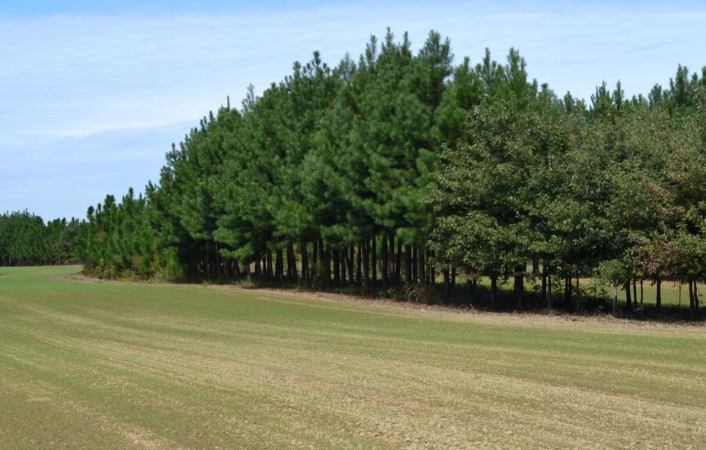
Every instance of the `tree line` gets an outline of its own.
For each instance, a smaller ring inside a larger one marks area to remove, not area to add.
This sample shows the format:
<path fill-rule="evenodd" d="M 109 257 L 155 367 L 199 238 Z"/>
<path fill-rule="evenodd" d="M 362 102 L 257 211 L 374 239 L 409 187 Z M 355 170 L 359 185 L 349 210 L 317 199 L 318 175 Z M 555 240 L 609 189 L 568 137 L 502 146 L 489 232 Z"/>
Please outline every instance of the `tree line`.
<path fill-rule="evenodd" d="M 253 281 L 384 292 L 403 286 L 416 296 L 441 276 L 444 296 L 486 301 L 495 307 L 499 283 L 512 281 L 514 303 L 522 309 L 532 302 L 552 307 L 559 301 L 580 309 L 586 290 L 579 285 L 581 276 L 597 275 L 627 291 L 627 309 L 632 308 L 637 283 L 677 280 L 690 284 L 692 309 L 698 309 L 697 282 L 706 278 L 706 67 L 698 75 L 681 66 L 667 88 L 657 85 L 647 94 L 627 98 L 619 81 L 613 90 L 603 82 L 587 102 L 568 94 L 558 97 L 547 85 L 528 78 L 526 61 L 512 48 L 503 64 L 493 60 L 489 51 L 473 66 L 467 57 L 456 66 L 449 41 L 433 30 L 416 55 L 406 34 L 398 42 L 389 30 L 380 44 L 373 36 L 357 61 L 346 55 L 335 68 L 324 63 L 317 51 L 307 64 L 295 63 L 292 73 L 257 96 L 251 86 L 239 110 L 228 103 L 206 117 L 167 153 L 158 183 L 148 183 L 143 197 L 130 190 L 120 203 L 112 196 L 90 209 L 79 233 L 79 254 L 87 273 L 107 278 L 130 274 L 142 277 L 228 279 L 247 278 Z M 542 289 L 530 295 L 525 288 L 525 280 L 535 277 Z M 483 277 L 491 279 L 491 289 L 480 293 L 477 282 Z"/>
<path fill-rule="evenodd" d="M 41 217 L 25 211 L 17 211 L 0 215 L 0 266 L 57 265 L 78 262 L 74 254 L 74 249 L 80 226 L 79 220 L 72 218 L 69 222 L 65 219 L 56 219 L 45 223 Z"/>

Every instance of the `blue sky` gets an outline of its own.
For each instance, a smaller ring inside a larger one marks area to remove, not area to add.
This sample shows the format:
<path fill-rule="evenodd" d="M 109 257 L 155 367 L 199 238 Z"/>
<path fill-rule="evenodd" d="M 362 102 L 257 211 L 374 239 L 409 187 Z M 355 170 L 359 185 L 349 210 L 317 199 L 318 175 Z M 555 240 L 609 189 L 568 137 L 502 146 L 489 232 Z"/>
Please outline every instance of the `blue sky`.
<path fill-rule="evenodd" d="M 530 77 L 546 82 L 561 96 L 567 91 L 586 99 L 604 79 L 612 87 L 619 78 L 628 94 L 647 93 L 655 82 L 666 85 L 680 63 L 696 71 L 706 64 L 702 43 L 706 41 L 706 4 L 702 2 L 618 2 L 596 1 L 484 2 L 410 1 L 404 2 L 336 1 L 263 2 L 193 1 L 148 2 L 138 1 L 107 2 L 70 0 L 59 2 L 0 2 L 0 211 L 28 209 L 47 218 L 84 216 L 88 206 L 100 202 L 108 193 L 122 196 L 131 186 L 140 192 L 149 179 L 157 182 L 165 154 L 202 116 L 224 104 L 228 95 L 237 106 L 252 82 L 259 91 L 288 74 L 294 61 L 307 61 L 315 49 L 333 66 L 347 52 L 357 58 L 372 33 L 382 37 L 389 25 L 398 36 L 407 30 L 414 46 L 420 46 L 431 28 L 449 37 L 458 63 L 467 55 L 475 65 L 489 46 L 495 58 L 503 61 L 510 47 L 518 48 L 527 61 Z"/>

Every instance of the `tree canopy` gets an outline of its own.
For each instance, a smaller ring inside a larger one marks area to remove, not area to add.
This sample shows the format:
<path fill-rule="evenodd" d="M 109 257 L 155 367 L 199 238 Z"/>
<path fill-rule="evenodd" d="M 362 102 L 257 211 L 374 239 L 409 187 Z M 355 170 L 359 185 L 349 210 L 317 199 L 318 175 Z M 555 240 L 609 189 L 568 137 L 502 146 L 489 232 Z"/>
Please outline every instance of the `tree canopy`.
<path fill-rule="evenodd" d="M 406 33 L 398 40 L 389 29 L 381 41 L 372 36 L 357 62 L 347 54 L 336 67 L 325 64 L 317 51 L 307 64 L 294 63 L 292 73 L 257 96 L 252 88 L 238 109 L 228 103 L 206 117 L 168 152 L 158 183 L 148 183 L 145 196 L 135 197 L 132 188 L 119 204 L 112 195 L 89 211 L 80 233 L 80 255 L 88 273 L 112 277 L 128 272 L 143 276 L 235 278 L 330 287 L 352 286 L 370 292 L 435 282 L 440 269 L 448 294 L 454 290 L 458 273 L 468 281 L 470 299 L 476 297 L 475 284 L 480 277 L 491 277 L 493 302 L 498 283 L 513 278 L 515 300 L 520 308 L 527 299 L 523 282 L 529 277 L 542 277 L 540 299 L 551 307 L 552 295 L 581 308 L 580 276 L 598 275 L 630 291 L 630 282 L 672 279 L 695 285 L 706 277 L 706 67 L 699 76 L 681 65 L 666 89 L 656 84 L 649 94 L 627 98 L 619 80 L 614 89 L 601 82 L 589 102 L 555 94 L 548 85 L 529 79 L 526 61 L 515 48 L 509 50 L 505 63 L 494 61 L 489 50 L 475 66 L 467 56 L 456 67 L 450 41 L 433 30 L 416 54 Z M 551 294 L 562 279 L 564 292 Z M 698 308 L 698 294 L 692 295 L 692 308 Z"/>
<path fill-rule="evenodd" d="M 56 219 L 45 223 L 42 218 L 27 211 L 17 211 L 0 215 L 0 266 L 31 265 L 64 264 L 76 261 L 76 242 L 80 227 L 78 219 Z"/>

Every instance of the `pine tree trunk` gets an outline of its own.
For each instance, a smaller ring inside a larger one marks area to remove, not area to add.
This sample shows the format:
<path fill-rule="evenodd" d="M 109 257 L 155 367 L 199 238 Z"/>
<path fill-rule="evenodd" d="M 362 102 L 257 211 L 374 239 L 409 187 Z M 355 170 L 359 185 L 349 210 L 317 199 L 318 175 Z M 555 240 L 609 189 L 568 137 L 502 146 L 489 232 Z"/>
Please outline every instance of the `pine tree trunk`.
<path fill-rule="evenodd" d="M 346 253 L 345 248 L 339 244 L 334 254 L 334 265 L 335 263 L 336 254 L 338 254 L 339 264 L 339 269 L 340 275 L 339 282 L 340 286 L 346 285 L 346 272 L 347 268 Z"/>
<path fill-rule="evenodd" d="M 421 284 L 425 284 L 427 282 L 426 277 L 426 271 L 425 250 L 423 246 L 418 249 L 419 254 L 418 259 L 418 279 Z"/>
<path fill-rule="evenodd" d="M 371 279 L 373 289 L 377 289 L 377 260 L 376 237 L 377 236 L 373 235 L 372 240 L 372 281 Z"/>
<path fill-rule="evenodd" d="M 429 280 L 428 280 L 430 285 L 435 285 L 436 279 L 436 269 L 434 265 L 430 264 L 429 267 Z M 435 252 L 433 251 L 429 254 L 432 258 L 435 256 Z"/>
<path fill-rule="evenodd" d="M 381 271 L 382 269 L 382 289 L 385 290 L 388 288 L 389 284 L 388 259 L 388 242 L 387 238 L 385 234 L 383 234 L 382 239 L 382 253 L 381 258 L 382 266 Z"/>
<path fill-rule="evenodd" d="M 320 267 L 316 277 L 323 278 L 319 282 L 328 288 L 330 285 L 330 276 L 331 272 L 330 267 L 330 244 L 324 244 L 322 238 L 319 241 L 319 263 Z"/>
<path fill-rule="evenodd" d="M 275 270 L 276 274 L 277 283 L 280 284 L 283 282 L 284 272 L 284 268 L 283 253 L 281 249 L 277 249 L 276 252 L 276 260 L 275 262 L 276 266 Z"/>
<path fill-rule="evenodd" d="M 286 248 L 285 254 L 286 268 L 286 275 L 284 275 L 285 279 L 290 283 L 293 278 L 292 255 L 290 254 L 289 243 Z"/>
<path fill-rule="evenodd" d="M 524 279 L 524 275 L 523 273 L 525 268 L 524 265 L 518 265 L 515 267 L 514 284 L 513 291 L 516 303 L 519 309 L 522 310 L 523 308 L 523 303 Z"/>
<path fill-rule="evenodd" d="M 258 254 L 256 257 L 255 264 L 255 269 L 256 277 L 258 282 L 262 282 L 263 275 L 262 272 L 261 262 L 261 258 Z"/>
<path fill-rule="evenodd" d="M 351 267 L 350 260 L 348 252 L 348 246 L 345 245 L 340 248 L 341 254 L 342 274 L 342 285 L 351 284 L 353 280 L 353 274 L 349 267 Z M 346 276 L 343 276 L 344 272 Z"/>
<path fill-rule="evenodd" d="M 196 249 L 196 256 L 195 265 L 196 271 L 199 276 L 203 273 L 202 269 L 201 252 L 201 246 L 197 244 Z"/>
<path fill-rule="evenodd" d="M 220 253 L 219 245 L 217 241 L 214 241 L 215 248 L 216 268 L 216 278 L 220 278 L 222 273 L 221 265 L 222 263 Z"/>
<path fill-rule="evenodd" d="M 349 287 L 353 287 L 355 280 L 355 246 L 351 245 L 343 248 L 347 254 L 348 269 L 349 283 Z"/>
<path fill-rule="evenodd" d="M 580 311 L 581 307 L 581 306 L 580 283 L 579 273 L 577 270 L 576 279 L 576 296 L 575 294 L 576 302 L 576 311 Z"/>
<path fill-rule="evenodd" d="M 297 266 L 296 256 L 293 244 L 289 243 L 287 249 L 289 261 L 291 280 L 293 282 L 299 284 L 299 278 Z M 304 251 L 305 253 L 305 248 Z"/>
<path fill-rule="evenodd" d="M 553 307 L 552 300 L 552 278 L 548 268 L 547 273 L 547 307 L 550 311 Z"/>
<path fill-rule="evenodd" d="M 394 285 L 396 284 L 395 267 L 395 237 L 393 232 L 389 238 L 389 250 L 388 255 L 389 261 L 388 265 L 389 273 L 388 281 L 389 280 L 388 286 Z"/>
<path fill-rule="evenodd" d="M 657 309 L 661 309 L 662 304 L 661 291 L 661 280 L 658 278 L 656 281 L 656 307 Z"/>
<path fill-rule="evenodd" d="M 632 310 L 631 289 L 631 284 L 629 280 L 624 284 L 624 288 L 626 292 L 626 303 L 627 309 L 630 313 Z"/>
<path fill-rule="evenodd" d="M 469 274 L 466 283 L 466 294 L 468 301 L 469 305 L 473 303 L 473 296 L 474 298 L 473 291 L 473 280 L 472 278 Z"/>
<path fill-rule="evenodd" d="M 291 282 L 293 277 L 291 260 L 291 256 L 289 252 L 289 243 L 284 251 L 283 258 L 283 269 L 282 267 L 283 275 L 283 279 L 287 281 L 287 282 Z"/>
<path fill-rule="evenodd" d="M 341 270 L 341 285 L 344 286 L 351 282 L 352 274 L 350 270 L 349 257 L 347 249 L 347 246 L 343 245 L 339 247 Z"/>
<path fill-rule="evenodd" d="M 546 262 L 544 259 L 543 264 L 542 271 L 541 292 L 541 298 L 546 301 L 547 299 L 547 276 L 548 270 Z"/>
<path fill-rule="evenodd" d="M 207 275 L 207 279 L 210 280 L 212 279 L 211 268 L 210 247 L 208 241 L 205 243 L 206 251 L 206 263 Z"/>
<path fill-rule="evenodd" d="M 308 257 L 308 251 L 306 242 L 303 239 L 300 243 L 300 251 L 302 259 L 302 280 L 304 284 L 310 284 L 309 262 Z"/>
<path fill-rule="evenodd" d="M 318 248 L 318 239 L 314 239 L 312 256 L 313 257 L 312 272 L 310 276 L 310 283 L 317 283 L 318 281 L 319 267 L 318 262 L 319 264 L 318 255 L 319 255 Z"/>
<path fill-rule="evenodd" d="M 447 302 L 449 301 L 451 295 L 450 288 L 450 277 L 449 270 L 448 268 L 442 268 L 443 278 L 444 301 Z"/>
<path fill-rule="evenodd" d="M 366 293 L 370 291 L 370 252 L 369 243 L 367 238 L 363 245 L 363 272 L 364 288 Z"/>
<path fill-rule="evenodd" d="M 332 261 L 332 251 L 330 243 L 326 243 L 325 246 L 325 278 L 324 282 L 326 287 L 331 287 L 331 279 L 332 269 L 331 265 Z"/>
<path fill-rule="evenodd" d="M 402 280 L 401 276 L 402 264 L 402 259 L 403 247 L 402 243 L 399 238 L 397 241 L 397 252 L 395 262 L 395 284 L 400 285 Z"/>
<path fill-rule="evenodd" d="M 272 281 L 274 277 L 273 276 L 273 266 L 272 255 L 270 251 L 268 249 L 266 256 L 267 276 L 268 281 Z"/>
<path fill-rule="evenodd" d="M 409 245 L 405 245 L 405 280 L 408 285 L 413 283 L 413 275 L 412 268 L 413 264 L 412 257 L 412 247 Z"/>
<path fill-rule="evenodd" d="M 358 244 L 357 261 L 357 267 L 356 282 L 357 286 L 361 286 L 362 284 L 362 261 L 363 255 L 362 257 L 363 249 L 363 245 L 360 241 Z"/>
<path fill-rule="evenodd" d="M 418 273 L 418 250 L 416 246 L 412 246 L 412 262 L 411 269 L 410 269 L 412 273 L 412 282 L 416 284 L 419 282 Z"/>
<path fill-rule="evenodd" d="M 337 287 L 340 286 L 341 277 L 340 264 L 340 247 L 332 249 L 333 261 L 333 286 Z"/>
<path fill-rule="evenodd" d="M 496 307 L 497 285 L 497 275 L 495 274 L 491 274 L 491 308 L 495 309 Z"/>
<path fill-rule="evenodd" d="M 273 258 L 272 252 L 268 251 L 267 255 L 268 275 L 269 281 L 275 281 L 276 277 L 276 253 L 274 257 Z"/>

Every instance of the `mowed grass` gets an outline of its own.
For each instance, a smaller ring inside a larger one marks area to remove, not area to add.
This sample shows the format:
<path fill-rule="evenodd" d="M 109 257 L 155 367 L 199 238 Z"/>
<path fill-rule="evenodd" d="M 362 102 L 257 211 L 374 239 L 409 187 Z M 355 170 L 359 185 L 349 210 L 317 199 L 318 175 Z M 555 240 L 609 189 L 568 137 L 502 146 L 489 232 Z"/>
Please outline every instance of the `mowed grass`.
<path fill-rule="evenodd" d="M 345 298 L 209 287 L 81 282 L 65 278 L 78 268 L 0 268 L 0 374 L 0 449 L 296 449 L 361 448 L 474 449 L 478 448 L 559 449 L 697 449 L 706 448 L 706 331 L 702 325 L 641 324 L 608 319 L 499 314 L 475 314 Z"/>

